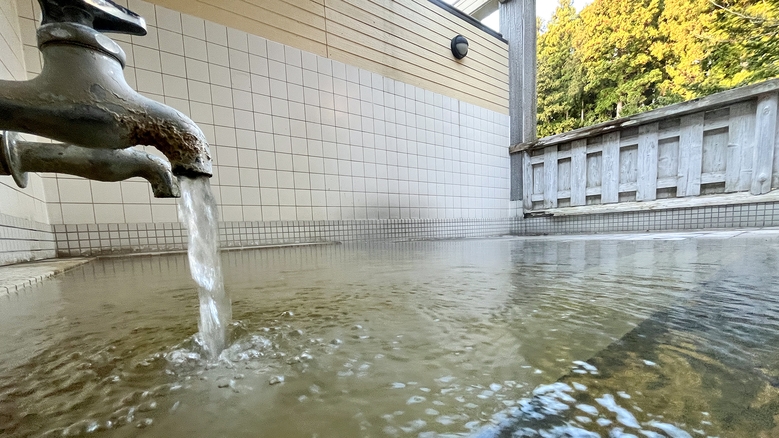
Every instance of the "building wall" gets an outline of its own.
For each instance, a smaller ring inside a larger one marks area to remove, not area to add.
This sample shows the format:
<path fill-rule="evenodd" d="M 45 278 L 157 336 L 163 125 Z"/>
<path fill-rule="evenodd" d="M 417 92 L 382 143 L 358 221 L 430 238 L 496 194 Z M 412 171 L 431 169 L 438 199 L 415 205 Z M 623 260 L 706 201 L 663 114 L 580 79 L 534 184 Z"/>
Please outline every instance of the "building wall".
<path fill-rule="evenodd" d="M 380 68 L 378 59 L 393 67 L 391 54 L 377 55 L 371 63 L 357 56 L 345 64 L 335 50 L 300 49 L 299 38 L 278 34 L 289 45 L 149 3 L 133 0 L 129 6 L 149 20 L 149 37 L 115 36 L 128 54 L 127 81 L 145 95 L 171 105 L 192 117 L 202 128 L 212 145 L 215 162 L 212 184 L 220 206 L 222 244 L 228 247 L 297 242 L 474 237 L 509 233 L 524 234 L 579 233 L 733 227 L 778 226 L 778 203 L 560 217 L 515 218 L 522 205 L 509 202 L 508 115 L 488 102 L 477 103 L 426 83 L 402 79 L 403 68 Z M 0 177 L 0 264 L 53 256 L 60 255 L 93 254 L 103 252 L 184 249 L 187 235 L 177 220 L 175 200 L 155 200 L 145 180 L 99 183 L 65 175 L 30 175 L 30 186 L 19 190 L 9 177 Z M 0 78 L 18 80 L 36 75 L 42 66 L 35 42 L 36 0 L 0 0 Z M 373 1 L 343 3 L 342 8 L 407 7 L 410 3 L 401 1 L 384 3 Z M 412 16 L 407 11 L 376 26 L 394 29 L 393 22 Z M 291 31 L 295 26 L 278 21 L 278 26 Z M 367 44 L 383 48 L 376 40 Z M 344 17 L 338 22 L 353 23 Z"/>
<path fill-rule="evenodd" d="M 508 44 L 485 33 L 426 0 L 279 0 L 259 2 L 249 2 L 237 0 L 151 0 L 156 4 L 194 16 L 204 18 L 318 55 L 381 74 L 386 77 L 499 112 L 508 114 Z M 469 40 L 471 49 L 468 56 L 459 62 L 453 58 L 449 48 L 451 39 L 460 33 Z M 140 3 L 130 1 L 131 8 L 143 9 Z"/>
<path fill-rule="evenodd" d="M 49 222 L 45 201 L 43 181 L 38 175 L 30 174 L 27 189 L 20 189 L 10 176 L 0 176 L 0 265 L 23 261 L 54 256 L 54 239 Z M 19 13 L 16 0 L 0 0 L 0 80 L 26 80 L 25 55 L 22 44 L 22 31 L 18 17 Z"/>
<path fill-rule="evenodd" d="M 198 123 L 210 141 L 214 158 L 214 176 L 211 181 L 219 206 L 225 244 L 233 246 L 304 241 L 366 239 L 372 233 L 383 238 L 452 237 L 508 232 L 509 200 L 508 115 L 268 39 L 145 2 L 134 1 L 128 7 L 146 17 L 150 33 L 146 37 L 113 36 L 129 55 L 125 77 L 142 94 L 177 108 Z M 43 177 L 50 220 L 56 229 L 60 255 L 71 255 L 110 251 L 182 249 L 184 242 L 178 221 L 175 200 L 152 198 L 149 185 L 141 179 L 115 183 L 102 183 L 53 173 Z M 37 1 L 21 0 L 30 4 L 20 18 L 30 74 L 36 74 L 42 68 L 33 43 Z"/>

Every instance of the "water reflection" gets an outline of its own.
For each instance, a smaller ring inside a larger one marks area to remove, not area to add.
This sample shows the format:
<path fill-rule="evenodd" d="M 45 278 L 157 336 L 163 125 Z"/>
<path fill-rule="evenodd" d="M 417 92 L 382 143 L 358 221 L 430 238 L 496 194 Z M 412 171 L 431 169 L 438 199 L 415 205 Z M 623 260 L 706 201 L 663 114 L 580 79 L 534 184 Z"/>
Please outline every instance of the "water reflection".
<path fill-rule="evenodd" d="M 17 317 L 0 319 L 0 330 L 16 334 L 0 343 L 0 433 L 15 436 L 100 434 L 110 436 L 266 436 L 270 437 L 461 436 L 678 436 L 700 432 L 713 436 L 772 436 L 779 407 L 776 396 L 778 319 L 776 239 L 661 239 L 513 239 L 337 245 L 223 253 L 226 284 L 234 303 L 230 346 L 216 366 L 202 363 L 191 340 L 197 329 L 198 300 L 188 276 L 186 257 L 179 255 L 100 260 L 36 288 L 30 303 L 0 302 L 0 312 Z"/>

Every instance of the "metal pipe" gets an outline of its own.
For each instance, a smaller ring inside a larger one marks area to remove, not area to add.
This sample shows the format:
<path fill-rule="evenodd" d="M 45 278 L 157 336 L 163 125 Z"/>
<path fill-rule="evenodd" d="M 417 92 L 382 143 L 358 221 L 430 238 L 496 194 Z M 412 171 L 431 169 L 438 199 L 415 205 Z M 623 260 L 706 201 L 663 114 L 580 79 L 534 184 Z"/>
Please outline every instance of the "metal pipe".
<path fill-rule="evenodd" d="M 94 149 L 65 144 L 27 142 L 18 140 L 17 133 L 6 132 L 2 133 L 2 148 L 0 148 L 0 174 L 8 174 L 13 176 L 18 185 L 25 188 L 27 180 L 26 172 L 49 172 L 64 173 L 99 181 L 110 182 L 122 181 L 134 177 L 144 178 L 150 183 L 155 197 L 160 198 L 180 197 L 180 188 L 178 180 L 171 171 L 171 166 L 166 160 L 137 149 Z"/>
<path fill-rule="evenodd" d="M 141 96 L 126 83 L 122 70 L 124 65 L 124 52 L 115 42 L 90 27 L 74 23 L 50 23 L 38 29 L 38 42 L 45 61 L 40 75 L 30 81 L 0 81 L 0 129 L 28 133 L 87 148 L 106 149 L 123 149 L 139 145 L 154 146 L 170 160 L 174 175 L 196 176 L 212 174 L 211 156 L 205 136 L 192 120 L 171 107 Z"/>

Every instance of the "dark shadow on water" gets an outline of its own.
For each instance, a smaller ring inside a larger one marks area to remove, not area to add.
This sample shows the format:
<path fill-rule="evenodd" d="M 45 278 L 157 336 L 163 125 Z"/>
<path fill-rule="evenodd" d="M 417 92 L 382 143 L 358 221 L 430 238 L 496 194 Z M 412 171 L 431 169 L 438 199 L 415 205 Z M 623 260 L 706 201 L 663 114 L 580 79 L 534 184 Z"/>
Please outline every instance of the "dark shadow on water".
<path fill-rule="evenodd" d="M 486 429 L 475 436 L 481 438 L 506 438 L 548 436 L 570 437 L 611 436 L 615 429 L 636 435 L 637 429 L 628 427 L 632 416 L 650 436 L 719 436 L 752 438 L 779 436 L 779 334 L 779 306 L 777 256 L 769 249 L 757 248 L 738 258 L 690 293 L 687 298 L 674 306 L 654 313 L 625 335 L 586 361 L 594 373 L 578 367 L 556 381 L 564 391 L 538 391 L 522 406 L 498 418 L 499 426 Z M 599 415 L 587 415 L 576 405 L 587 405 L 598 408 Z M 629 413 L 621 424 L 613 418 L 620 408 Z M 606 409 L 604 397 L 612 397 L 618 407 L 613 410 Z M 662 428 L 673 424 L 670 432 Z M 585 385 L 587 390 L 572 389 Z"/>

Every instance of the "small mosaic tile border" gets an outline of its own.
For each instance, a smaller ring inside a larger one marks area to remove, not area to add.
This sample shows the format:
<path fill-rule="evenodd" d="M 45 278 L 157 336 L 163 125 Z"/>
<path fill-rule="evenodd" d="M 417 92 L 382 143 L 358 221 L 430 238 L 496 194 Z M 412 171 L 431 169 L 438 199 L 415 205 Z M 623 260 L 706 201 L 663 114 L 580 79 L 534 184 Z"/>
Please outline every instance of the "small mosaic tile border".
<path fill-rule="evenodd" d="M 418 220 L 404 219 L 341 221 L 286 221 L 264 222 L 220 222 L 221 247 L 234 248 L 284 244 L 385 240 L 447 239 L 495 236 L 509 234 L 516 219 L 505 218 L 501 219 L 462 219 Z M 187 244 L 187 232 L 180 223 L 147 224 L 54 225 L 58 256 L 80 256 L 140 252 L 184 251 Z"/>
<path fill-rule="evenodd" d="M 512 234 L 521 235 L 574 234 L 689 230 L 775 227 L 779 226 L 779 203 L 756 203 L 748 204 L 697 207 L 659 210 L 626 212 L 572 216 L 530 217 L 515 223 Z"/>
<path fill-rule="evenodd" d="M 56 257 L 56 244 L 51 225 L 40 223 L 0 213 L 0 266 L 26 261 Z"/>
<path fill-rule="evenodd" d="M 487 219 L 442 219 L 434 220 L 412 219 L 335 221 L 220 222 L 221 245 L 225 248 L 235 248 L 299 243 L 336 242 L 384 240 L 455 239 L 508 235 L 581 234 L 713 229 L 779 227 L 779 202 L 737 205 L 700 207 L 662 210 L 582 215 L 578 216 Z M 139 252 L 181 251 L 186 248 L 187 234 L 180 223 L 143 224 L 54 225 L 58 256 L 82 256 Z"/>

